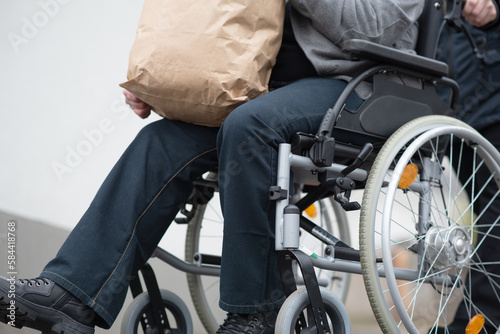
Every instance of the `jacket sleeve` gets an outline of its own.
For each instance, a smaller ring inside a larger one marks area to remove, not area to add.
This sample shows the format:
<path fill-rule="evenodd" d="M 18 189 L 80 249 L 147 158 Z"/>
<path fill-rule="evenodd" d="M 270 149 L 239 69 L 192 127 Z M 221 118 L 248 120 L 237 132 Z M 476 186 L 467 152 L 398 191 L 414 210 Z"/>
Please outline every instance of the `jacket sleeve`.
<path fill-rule="evenodd" d="M 363 39 L 390 46 L 400 39 L 405 30 L 417 20 L 422 11 L 424 1 L 420 0 L 291 0 L 293 7 L 302 15 L 310 19 L 314 28 L 336 45 L 341 45 L 345 41 L 351 39 Z"/>

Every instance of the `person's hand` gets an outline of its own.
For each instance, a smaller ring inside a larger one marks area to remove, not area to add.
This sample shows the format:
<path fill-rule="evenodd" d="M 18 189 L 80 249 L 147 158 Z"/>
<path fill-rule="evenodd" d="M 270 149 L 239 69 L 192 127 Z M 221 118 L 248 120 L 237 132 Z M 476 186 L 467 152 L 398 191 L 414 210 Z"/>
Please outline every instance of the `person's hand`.
<path fill-rule="evenodd" d="M 137 98 L 137 97 L 130 92 L 126 90 L 123 90 L 123 94 L 125 95 L 125 101 L 138 116 L 142 118 L 146 118 L 150 115 L 151 111 L 151 106 Z"/>
<path fill-rule="evenodd" d="M 462 11 L 464 18 L 468 22 L 472 25 L 477 27 L 481 27 L 494 20 L 497 18 L 497 9 L 493 1 L 495 0 L 467 0 Z"/>

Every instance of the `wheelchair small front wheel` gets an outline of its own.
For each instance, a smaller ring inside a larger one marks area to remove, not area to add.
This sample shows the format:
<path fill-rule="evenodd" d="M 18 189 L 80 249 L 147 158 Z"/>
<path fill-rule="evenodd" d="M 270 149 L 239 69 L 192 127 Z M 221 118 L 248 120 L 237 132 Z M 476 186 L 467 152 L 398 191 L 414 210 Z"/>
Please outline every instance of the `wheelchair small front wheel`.
<path fill-rule="evenodd" d="M 281 308 L 276 321 L 275 333 L 280 333 L 284 334 L 300 332 L 304 332 L 309 328 L 315 327 L 314 320 L 306 314 L 303 318 L 304 323 L 300 323 L 300 326 L 296 326 L 300 316 L 304 311 L 309 312 L 309 308 L 310 304 L 308 294 L 306 288 L 302 287 L 297 290 L 288 297 Z M 341 300 L 330 291 L 324 288 L 320 287 L 321 296 L 324 304 L 330 330 L 330 333 L 340 334 L 347 333 L 351 333 L 351 329 L 350 320 L 346 309 Z"/>
<path fill-rule="evenodd" d="M 152 307 L 149 294 L 146 291 L 137 296 L 127 309 L 124 315 L 121 326 L 120 334 L 145 334 L 154 333 L 154 330 L 148 320 L 151 317 Z M 187 307 L 183 301 L 178 296 L 171 292 L 166 290 L 160 290 L 161 295 L 164 307 L 168 318 L 168 322 L 170 327 L 174 333 L 191 334 L 193 333 L 193 328 L 192 319 Z"/>

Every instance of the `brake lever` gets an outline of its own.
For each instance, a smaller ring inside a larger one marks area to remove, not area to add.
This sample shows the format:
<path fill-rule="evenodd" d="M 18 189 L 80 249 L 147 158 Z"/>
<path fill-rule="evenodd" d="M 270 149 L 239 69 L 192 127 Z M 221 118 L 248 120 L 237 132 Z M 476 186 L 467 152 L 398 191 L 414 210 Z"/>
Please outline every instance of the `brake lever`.
<path fill-rule="evenodd" d="M 466 1 L 464 0 L 444 0 L 444 10 L 445 14 L 444 18 L 448 25 L 460 31 L 462 31 L 464 25 L 462 19 L 461 20 L 462 15 L 461 13 Z"/>

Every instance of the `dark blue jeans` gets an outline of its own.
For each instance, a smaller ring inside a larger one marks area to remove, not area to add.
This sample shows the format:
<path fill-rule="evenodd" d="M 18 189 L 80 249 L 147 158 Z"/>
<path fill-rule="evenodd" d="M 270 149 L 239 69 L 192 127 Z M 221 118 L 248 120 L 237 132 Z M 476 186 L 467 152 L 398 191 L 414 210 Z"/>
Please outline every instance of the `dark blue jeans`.
<path fill-rule="evenodd" d="M 149 258 L 178 211 L 178 206 L 186 200 L 192 189 L 192 180 L 218 165 L 221 202 L 225 221 L 222 259 L 220 302 L 221 308 L 229 312 L 250 313 L 278 308 L 285 299 L 277 266 L 277 259 L 274 247 L 274 204 L 268 197 L 268 188 L 276 183 L 277 150 L 279 143 L 286 142 L 296 131 L 315 132 L 326 110 L 334 104 L 345 83 L 334 79 L 310 78 L 300 80 L 266 94 L 239 107 L 232 112 L 220 129 L 203 127 L 174 121 L 162 120 L 146 126 L 138 135 L 109 174 L 89 208 L 55 257 L 44 269 L 41 276 L 51 279 L 68 290 L 96 311 L 103 321 L 97 324 L 103 327 L 111 326 L 123 304 L 129 281 Z M 349 109 L 356 109 L 362 102 L 358 96 L 351 96 L 348 102 Z"/>

